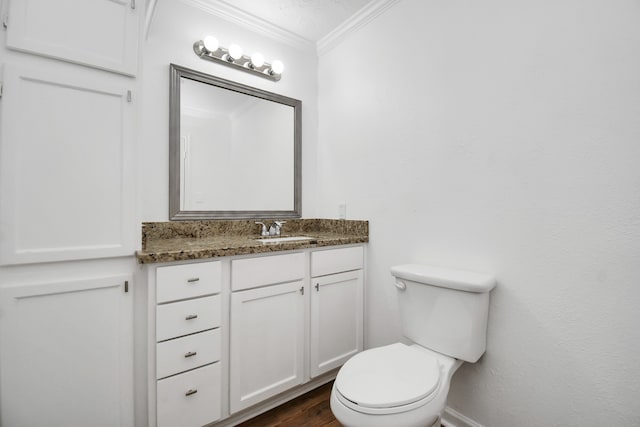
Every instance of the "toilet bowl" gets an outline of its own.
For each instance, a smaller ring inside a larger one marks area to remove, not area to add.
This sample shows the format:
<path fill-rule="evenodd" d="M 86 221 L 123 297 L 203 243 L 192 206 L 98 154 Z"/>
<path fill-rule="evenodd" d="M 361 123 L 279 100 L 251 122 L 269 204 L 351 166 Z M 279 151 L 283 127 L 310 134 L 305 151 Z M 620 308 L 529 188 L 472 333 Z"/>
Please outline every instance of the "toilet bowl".
<path fill-rule="evenodd" d="M 390 345 L 365 351 L 353 357 L 340 369 L 332 390 L 330 402 L 331 408 L 337 419 L 346 427 L 419 427 L 440 426 L 440 415 L 444 408 L 451 378 L 463 361 L 433 352 L 417 345 L 408 346 L 399 342 Z"/>
<path fill-rule="evenodd" d="M 486 274 L 447 268 L 409 264 L 393 267 L 391 271 L 398 294 L 399 310 L 403 335 L 413 344 L 397 343 L 367 350 L 355 355 L 344 364 L 338 373 L 331 393 L 330 404 L 336 419 L 346 427 L 435 427 L 440 425 L 441 415 L 445 407 L 452 376 L 464 361 L 475 363 L 485 351 L 490 290 L 495 287 L 495 278 Z"/>

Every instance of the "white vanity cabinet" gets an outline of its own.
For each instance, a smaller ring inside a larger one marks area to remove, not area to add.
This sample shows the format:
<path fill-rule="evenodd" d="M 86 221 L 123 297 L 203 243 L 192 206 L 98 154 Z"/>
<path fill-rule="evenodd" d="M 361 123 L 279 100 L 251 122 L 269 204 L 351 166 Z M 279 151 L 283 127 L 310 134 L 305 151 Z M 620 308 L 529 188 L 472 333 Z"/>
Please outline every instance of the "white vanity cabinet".
<path fill-rule="evenodd" d="M 221 261 L 159 267 L 156 269 L 155 310 L 155 363 L 157 427 L 199 427 L 221 419 L 221 355 L 222 341 L 221 336 L 222 312 L 221 300 L 222 276 Z"/>
<path fill-rule="evenodd" d="M 154 335 L 150 340 L 149 362 L 150 388 L 149 405 L 150 427 L 221 425 L 234 425 L 325 383 L 333 378 L 338 367 L 363 348 L 363 327 L 364 245 L 345 245 L 316 249 L 279 251 L 263 254 L 222 257 L 214 261 L 168 264 L 149 268 L 150 298 L 149 328 Z"/>
<path fill-rule="evenodd" d="M 317 251 L 311 252 L 311 306 L 310 341 L 310 375 L 314 377 L 341 366 L 352 356 L 363 350 L 363 262 L 364 258 L 362 246 Z"/>
<path fill-rule="evenodd" d="M 305 304 L 308 287 L 305 283 L 305 254 L 301 252 L 263 257 L 232 260 L 231 265 L 230 378 L 230 410 L 232 414 L 304 382 Z"/>

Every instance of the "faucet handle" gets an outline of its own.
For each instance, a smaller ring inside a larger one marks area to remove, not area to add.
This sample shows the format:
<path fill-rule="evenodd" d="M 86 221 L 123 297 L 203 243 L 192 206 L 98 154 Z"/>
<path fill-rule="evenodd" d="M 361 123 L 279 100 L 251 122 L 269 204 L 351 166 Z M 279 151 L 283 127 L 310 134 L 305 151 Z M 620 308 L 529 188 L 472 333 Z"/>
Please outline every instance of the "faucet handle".
<path fill-rule="evenodd" d="M 273 222 L 269 229 L 269 235 L 275 236 L 279 236 L 281 233 L 281 229 L 286 222 L 287 221 L 273 221 Z"/>
<path fill-rule="evenodd" d="M 267 226 L 262 222 L 255 222 L 255 224 L 260 225 L 261 225 L 261 236 L 268 236 L 269 234 L 269 232 Z"/>

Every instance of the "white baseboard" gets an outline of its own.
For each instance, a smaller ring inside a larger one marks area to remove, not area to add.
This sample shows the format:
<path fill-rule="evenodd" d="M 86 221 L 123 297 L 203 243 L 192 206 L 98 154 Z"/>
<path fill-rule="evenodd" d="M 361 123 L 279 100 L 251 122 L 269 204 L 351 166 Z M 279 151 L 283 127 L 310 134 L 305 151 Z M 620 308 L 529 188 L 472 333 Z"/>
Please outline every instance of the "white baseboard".
<path fill-rule="evenodd" d="M 447 406 L 444 411 L 442 415 L 441 424 L 445 427 L 484 427 L 483 425 L 471 419 Z"/>

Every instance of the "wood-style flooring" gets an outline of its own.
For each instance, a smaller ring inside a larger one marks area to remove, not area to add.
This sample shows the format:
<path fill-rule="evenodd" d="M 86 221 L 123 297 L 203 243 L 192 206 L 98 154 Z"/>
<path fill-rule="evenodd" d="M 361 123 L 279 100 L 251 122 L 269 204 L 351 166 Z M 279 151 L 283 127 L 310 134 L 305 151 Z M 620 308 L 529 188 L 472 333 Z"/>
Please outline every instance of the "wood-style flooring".
<path fill-rule="evenodd" d="M 330 382 L 301 396 L 241 424 L 236 427 L 341 427 L 341 424 L 336 420 L 331 411 L 329 402 L 331 390 L 333 382 Z"/>

